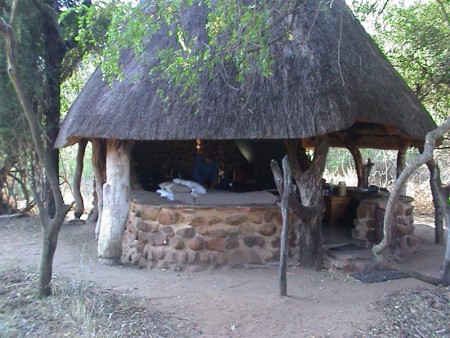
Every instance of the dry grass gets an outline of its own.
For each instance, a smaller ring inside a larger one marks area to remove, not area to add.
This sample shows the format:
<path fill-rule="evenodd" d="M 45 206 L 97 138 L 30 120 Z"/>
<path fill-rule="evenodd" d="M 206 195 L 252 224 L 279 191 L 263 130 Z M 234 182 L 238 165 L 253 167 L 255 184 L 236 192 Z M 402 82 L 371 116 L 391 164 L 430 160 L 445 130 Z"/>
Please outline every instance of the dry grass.
<path fill-rule="evenodd" d="M 15 269 L 0 272 L 0 336 L 5 338 L 14 337 L 194 337 L 202 334 L 193 324 L 179 318 L 175 318 L 147 308 L 135 299 L 102 289 L 91 283 L 54 280 L 54 296 L 42 300 L 36 297 L 37 275 Z M 384 313 L 384 319 L 374 326 L 356 329 L 351 337 L 450 337 L 450 288 L 438 287 L 399 290 L 385 296 L 374 305 Z"/>
<path fill-rule="evenodd" d="M 423 338 L 440 337 L 450 337 L 450 287 L 436 287 L 432 288 L 420 288 L 400 290 L 385 296 L 381 300 L 377 302 L 376 307 L 381 309 L 384 315 L 384 319 L 377 325 L 364 330 L 360 329 L 351 336 L 358 337 L 419 337 Z"/>
<path fill-rule="evenodd" d="M 92 283 L 53 279 L 54 296 L 40 300 L 36 294 L 38 277 L 34 274 L 15 269 L 0 272 L 0 336 L 5 338 L 14 337 L 169 337 L 178 336 L 187 337 L 198 336 L 200 333 L 193 324 L 185 320 L 167 315 L 145 306 L 143 302 L 128 296 L 121 295 L 109 290 L 103 290 Z"/>

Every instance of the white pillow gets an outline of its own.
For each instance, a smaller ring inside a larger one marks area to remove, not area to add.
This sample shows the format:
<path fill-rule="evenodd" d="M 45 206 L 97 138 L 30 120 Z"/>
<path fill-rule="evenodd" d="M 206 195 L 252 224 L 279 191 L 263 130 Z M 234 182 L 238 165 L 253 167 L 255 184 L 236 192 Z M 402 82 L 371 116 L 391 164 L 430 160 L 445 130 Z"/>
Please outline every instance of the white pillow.
<path fill-rule="evenodd" d="M 192 191 L 194 191 L 198 194 L 204 194 L 206 193 L 206 189 L 200 184 L 194 181 L 185 180 L 177 179 L 179 178 L 175 179 L 174 178 L 173 182 L 179 184 L 190 187 Z"/>
<path fill-rule="evenodd" d="M 176 193 L 191 193 L 192 189 L 191 187 L 184 185 L 172 182 L 170 184 L 166 185 L 164 189 L 169 192 Z"/>
<path fill-rule="evenodd" d="M 173 183 L 172 181 L 166 181 L 168 182 L 163 182 L 157 185 L 160 187 L 158 188 L 165 189 L 166 186 L 170 184 L 174 184 Z"/>
<path fill-rule="evenodd" d="M 166 198 L 169 194 L 169 192 L 163 189 L 158 189 L 156 192 L 160 194 L 160 196 Z"/>

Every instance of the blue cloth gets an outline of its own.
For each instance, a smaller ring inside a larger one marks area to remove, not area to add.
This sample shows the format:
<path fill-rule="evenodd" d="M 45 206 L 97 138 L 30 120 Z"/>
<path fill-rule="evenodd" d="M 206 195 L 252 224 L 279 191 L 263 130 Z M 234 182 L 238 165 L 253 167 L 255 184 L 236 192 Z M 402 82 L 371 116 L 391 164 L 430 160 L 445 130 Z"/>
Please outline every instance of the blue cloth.
<path fill-rule="evenodd" d="M 213 159 L 206 159 L 204 156 L 198 155 L 195 164 L 193 174 L 194 180 L 207 188 L 211 188 L 217 183 L 218 179 L 219 164 L 217 160 Z"/>

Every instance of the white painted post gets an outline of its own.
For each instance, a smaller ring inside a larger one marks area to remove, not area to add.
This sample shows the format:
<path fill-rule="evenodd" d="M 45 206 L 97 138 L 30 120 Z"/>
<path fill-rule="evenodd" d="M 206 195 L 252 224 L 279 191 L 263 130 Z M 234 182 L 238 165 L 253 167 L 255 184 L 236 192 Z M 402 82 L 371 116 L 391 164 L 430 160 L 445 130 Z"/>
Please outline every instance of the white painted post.
<path fill-rule="evenodd" d="M 103 206 L 98 245 L 98 251 L 99 261 L 104 264 L 115 264 L 120 263 L 122 252 L 122 240 L 126 222 L 128 217 L 130 205 L 130 157 L 131 143 L 126 141 L 114 140 L 107 140 L 106 165 L 106 182 L 103 187 Z"/>

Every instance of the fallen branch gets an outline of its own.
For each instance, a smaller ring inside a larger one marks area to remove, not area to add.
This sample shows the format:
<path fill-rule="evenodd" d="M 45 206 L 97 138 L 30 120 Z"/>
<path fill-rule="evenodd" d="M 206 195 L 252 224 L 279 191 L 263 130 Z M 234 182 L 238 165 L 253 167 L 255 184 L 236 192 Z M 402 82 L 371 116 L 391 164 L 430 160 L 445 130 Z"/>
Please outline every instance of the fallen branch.
<path fill-rule="evenodd" d="M 383 264 L 388 267 L 400 272 L 404 273 L 411 277 L 433 285 L 442 285 L 442 281 L 440 277 L 433 276 L 423 273 L 419 272 L 408 267 L 394 260 L 391 256 L 387 255 L 383 255 Z"/>
<path fill-rule="evenodd" d="M 0 219 L 4 219 L 15 218 L 23 217 L 24 215 L 23 211 L 18 213 L 7 215 L 0 215 Z"/>

